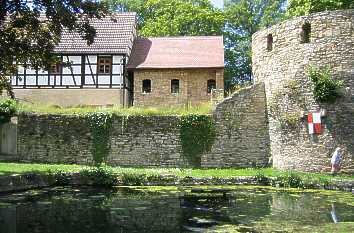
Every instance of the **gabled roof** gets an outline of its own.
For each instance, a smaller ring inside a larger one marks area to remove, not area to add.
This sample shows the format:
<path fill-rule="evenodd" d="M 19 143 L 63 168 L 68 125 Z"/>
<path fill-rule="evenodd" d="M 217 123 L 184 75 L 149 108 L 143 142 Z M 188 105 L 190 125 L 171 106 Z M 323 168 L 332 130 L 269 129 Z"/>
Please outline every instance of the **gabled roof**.
<path fill-rule="evenodd" d="M 70 54 L 68 53 L 79 54 L 89 53 L 98 54 L 118 54 L 116 53 L 125 54 L 129 54 L 132 44 L 136 31 L 136 13 L 118 13 L 106 17 L 101 19 L 95 19 L 90 22 L 92 26 L 96 29 L 96 36 L 94 39 L 94 43 L 89 46 L 86 41 L 82 39 L 80 35 L 76 32 L 72 32 L 64 31 L 61 39 L 60 43 L 55 47 L 54 52 L 59 53 L 63 53 Z"/>
<path fill-rule="evenodd" d="M 135 40 L 132 53 L 128 65 L 128 69 L 142 69 L 165 68 L 224 68 L 224 59 L 223 36 L 200 36 L 198 37 L 173 37 L 151 38 L 140 38 Z"/>

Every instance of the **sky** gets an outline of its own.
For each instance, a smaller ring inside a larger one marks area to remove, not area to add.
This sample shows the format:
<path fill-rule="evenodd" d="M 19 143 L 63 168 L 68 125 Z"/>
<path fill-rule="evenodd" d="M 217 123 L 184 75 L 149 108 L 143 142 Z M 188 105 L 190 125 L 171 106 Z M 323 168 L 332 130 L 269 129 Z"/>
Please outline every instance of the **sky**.
<path fill-rule="evenodd" d="M 223 2 L 225 1 L 221 0 L 211 0 L 212 3 L 217 7 L 222 8 L 223 6 Z"/>

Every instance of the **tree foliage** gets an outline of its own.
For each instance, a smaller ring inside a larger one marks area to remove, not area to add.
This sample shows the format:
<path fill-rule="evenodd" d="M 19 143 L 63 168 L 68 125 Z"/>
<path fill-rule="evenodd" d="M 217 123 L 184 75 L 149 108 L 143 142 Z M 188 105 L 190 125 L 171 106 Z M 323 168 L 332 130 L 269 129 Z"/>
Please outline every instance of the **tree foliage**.
<path fill-rule="evenodd" d="M 312 13 L 324 11 L 328 10 L 332 10 L 347 9 L 354 8 L 354 1 L 352 0 L 289 0 L 288 3 L 287 11 L 286 13 L 288 17 L 293 17 L 311 14 Z"/>
<path fill-rule="evenodd" d="M 105 4 L 92 0 L 79 0 L 61 1 L 35 0 L 31 1 L 25 0 L 0 0 L 0 95 L 3 90 L 7 90 L 12 97 L 13 94 L 7 77 L 16 72 L 15 58 L 18 63 L 27 64 L 33 68 L 48 68 L 49 64 L 56 59 L 52 52 L 55 45 L 60 41 L 61 35 L 64 29 L 79 32 L 83 39 L 87 40 L 88 44 L 93 43 L 95 34 L 95 29 L 90 25 L 89 20 L 94 17 L 101 18 L 106 11 Z"/>
<path fill-rule="evenodd" d="M 173 36 L 216 35 L 221 35 L 224 23 L 224 19 L 222 11 L 213 7 L 209 0 L 139 0 L 107 0 L 109 4 L 113 9 L 123 11 L 137 11 L 139 18 L 139 34 L 142 36 Z"/>
<path fill-rule="evenodd" d="M 281 20 L 284 15 L 284 8 L 285 0 L 255 0 L 251 1 L 245 0 L 226 0 L 224 13 L 226 22 L 224 34 L 225 40 L 225 58 L 226 62 L 225 75 L 225 85 L 227 89 L 233 84 L 251 80 L 252 76 L 251 55 L 251 45 L 253 33 L 264 27 L 267 27 Z"/>

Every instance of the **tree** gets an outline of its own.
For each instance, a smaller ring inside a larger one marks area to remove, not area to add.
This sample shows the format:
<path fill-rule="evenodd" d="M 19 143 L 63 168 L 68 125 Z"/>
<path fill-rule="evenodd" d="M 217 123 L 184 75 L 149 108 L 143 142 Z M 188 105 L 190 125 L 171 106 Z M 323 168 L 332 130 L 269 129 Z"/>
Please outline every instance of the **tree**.
<path fill-rule="evenodd" d="M 139 18 L 139 34 L 142 36 L 181 36 L 204 35 L 221 35 L 224 23 L 224 19 L 222 11 L 213 7 L 209 0 L 139 0 L 107 0 L 109 4 L 113 9 L 123 11 L 137 11 Z"/>
<path fill-rule="evenodd" d="M 89 20 L 94 17 L 100 18 L 107 12 L 105 4 L 92 0 L 80 0 L 60 1 L 54 0 L 50 1 L 46 0 L 35 0 L 31 1 L 25 0 L 0 0 L 0 95 L 4 89 L 14 98 L 7 76 L 15 74 L 16 70 L 15 60 L 21 64 L 27 64 L 32 68 L 48 68 L 49 64 L 55 61 L 56 57 L 52 53 L 53 48 L 60 40 L 63 30 L 76 31 L 80 33 L 83 39 L 87 40 L 88 44 L 94 43 L 95 29 L 90 25 Z"/>
<path fill-rule="evenodd" d="M 224 12 L 226 21 L 224 34 L 225 42 L 225 58 L 226 62 L 225 73 L 225 88 L 227 89 L 234 84 L 252 80 L 251 50 L 252 35 L 263 27 L 267 27 L 281 20 L 284 14 L 284 5 L 287 0 L 255 0 L 251 1 L 245 0 L 225 0 L 225 8 Z"/>
<path fill-rule="evenodd" d="M 347 9 L 354 8 L 354 1 L 352 0 L 289 0 L 286 14 L 289 18 L 298 16 L 307 15 L 312 13 L 324 11 L 328 10 L 332 10 Z"/>

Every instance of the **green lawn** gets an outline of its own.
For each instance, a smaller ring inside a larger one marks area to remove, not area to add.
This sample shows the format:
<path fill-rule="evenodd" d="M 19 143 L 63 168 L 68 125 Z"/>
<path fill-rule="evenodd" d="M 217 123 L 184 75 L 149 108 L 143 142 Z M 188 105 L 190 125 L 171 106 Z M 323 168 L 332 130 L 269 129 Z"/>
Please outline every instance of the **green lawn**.
<path fill-rule="evenodd" d="M 184 177 L 189 176 L 198 178 L 209 177 L 226 178 L 230 177 L 243 176 L 255 176 L 260 173 L 261 173 L 268 177 L 273 177 L 281 175 L 287 173 L 271 168 L 249 169 L 191 169 L 169 168 L 132 168 L 110 167 L 106 167 L 110 170 L 115 173 L 125 173 L 144 174 L 148 175 L 165 174 L 175 175 L 179 177 Z M 33 172 L 38 172 L 43 173 L 59 171 L 70 172 L 77 172 L 87 167 L 88 166 L 72 165 L 59 165 L 37 164 L 11 163 L 0 163 L 0 175 L 13 174 L 17 174 Z M 333 177 L 329 175 L 323 174 L 318 174 L 297 172 L 295 173 L 301 176 L 309 176 L 319 178 L 323 178 L 332 179 Z M 339 175 L 334 178 L 339 179 L 354 180 L 354 176 Z"/>

